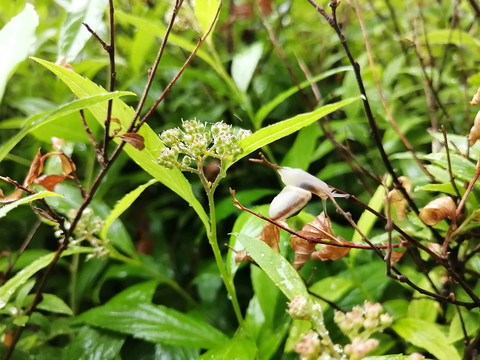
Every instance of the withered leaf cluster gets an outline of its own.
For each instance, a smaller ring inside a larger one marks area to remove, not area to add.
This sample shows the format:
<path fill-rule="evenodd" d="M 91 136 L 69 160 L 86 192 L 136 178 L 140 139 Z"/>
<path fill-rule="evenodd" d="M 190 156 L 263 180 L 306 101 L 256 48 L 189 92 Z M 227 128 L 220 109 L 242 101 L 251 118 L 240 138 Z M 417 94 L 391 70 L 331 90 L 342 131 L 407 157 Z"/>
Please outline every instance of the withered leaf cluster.
<path fill-rule="evenodd" d="M 310 259 L 320 260 L 324 261 L 329 260 L 337 260 L 347 255 L 351 247 L 341 246 L 350 244 L 346 240 L 336 236 L 332 233 L 330 219 L 323 212 L 311 222 L 304 225 L 301 231 L 296 232 L 302 237 L 294 235 L 290 236 L 290 243 L 295 255 L 293 265 L 296 270 L 301 269 L 306 262 Z M 257 238 L 271 247 L 275 252 L 279 253 L 280 228 L 270 222 L 266 222 L 261 233 Z M 236 255 L 235 262 L 248 261 L 252 260 L 246 251 L 239 251 Z M 326 240 L 336 245 L 320 244 L 315 241 Z M 307 241 L 305 238 L 312 239 Z M 284 221 L 283 225 L 287 226 Z M 319 245 L 319 249 L 315 248 Z"/>
<path fill-rule="evenodd" d="M 76 167 L 72 160 L 62 152 L 50 152 L 42 156 L 40 149 L 39 149 L 31 163 L 27 176 L 21 185 L 17 182 L 7 177 L 0 176 L 0 179 L 14 184 L 17 188 L 14 192 L 6 196 L 5 196 L 0 189 L 0 204 L 5 204 L 13 202 L 21 198 L 24 192 L 29 192 L 33 184 L 39 185 L 50 191 L 52 191 L 57 184 L 68 178 L 73 178 L 72 174 L 76 171 Z M 54 155 L 59 157 L 61 162 L 62 174 L 42 174 L 43 170 L 44 162 L 47 158 Z"/>

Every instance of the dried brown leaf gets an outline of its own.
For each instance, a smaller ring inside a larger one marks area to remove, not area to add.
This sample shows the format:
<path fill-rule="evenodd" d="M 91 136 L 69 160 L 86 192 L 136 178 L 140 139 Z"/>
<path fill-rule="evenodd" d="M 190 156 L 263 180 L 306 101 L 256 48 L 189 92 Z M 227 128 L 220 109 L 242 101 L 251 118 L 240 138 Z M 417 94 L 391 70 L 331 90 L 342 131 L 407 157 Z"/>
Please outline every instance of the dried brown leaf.
<path fill-rule="evenodd" d="M 254 13 L 252 5 L 249 3 L 242 3 L 244 4 L 237 5 L 233 5 L 232 8 L 232 14 L 235 19 L 248 19 L 253 17 Z"/>
<path fill-rule="evenodd" d="M 259 236 L 256 238 L 264 242 L 269 246 L 276 252 L 278 253 L 279 251 L 279 245 L 280 229 L 275 225 L 271 223 L 267 222 L 263 225 L 263 229 Z"/>
<path fill-rule="evenodd" d="M 298 270 L 302 268 L 305 263 L 310 259 L 311 255 L 315 250 L 316 244 L 303 239 L 296 236 L 290 236 L 290 244 L 293 250 L 295 255 L 293 265 L 294 268 Z"/>
<path fill-rule="evenodd" d="M 76 167 L 74 163 L 69 157 L 62 153 L 63 154 L 59 154 L 59 155 L 61 162 L 62 168 L 62 172 L 64 175 L 68 175 L 76 171 Z"/>
<path fill-rule="evenodd" d="M 119 137 L 124 141 L 128 143 L 134 147 L 139 150 L 143 150 L 145 148 L 143 136 L 140 135 L 136 133 L 124 133 L 126 134 L 118 135 L 118 137 Z"/>
<path fill-rule="evenodd" d="M 69 175 L 61 175 L 54 174 L 50 175 L 43 175 L 35 179 L 34 183 L 43 187 L 50 191 L 54 191 L 54 188 L 57 184 L 70 177 Z"/>
<path fill-rule="evenodd" d="M 43 169 L 43 160 L 40 149 L 39 148 L 34 158 L 31 163 L 29 171 L 24 181 L 23 186 L 27 187 L 31 185 L 38 176 L 42 173 Z"/>
<path fill-rule="evenodd" d="M 245 261 L 253 261 L 250 255 L 249 254 L 246 250 L 242 250 L 240 251 L 236 251 L 235 258 L 235 263 L 239 263 Z"/>
<path fill-rule="evenodd" d="M 392 251 L 390 259 L 390 263 L 392 266 L 396 264 L 402 258 L 406 251 L 407 250 L 402 250 L 400 251 Z"/>
<path fill-rule="evenodd" d="M 480 137 L 480 110 L 476 115 L 474 121 L 474 123 L 471 129 L 468 137 L 470 146 L 473 146 L 477 141 Z"/>
<path fill-rule="evenodd" d="M 448 218 L 453 221 L 455 221 L 456 215 L 456 205 L 452 198 L 448 196 L 445 196 L 434 200 L 427 204 L 424 208 L 420 210 L 419 217 L 424 223 L 431 226 L 435 225 L 443 219 Z"/>
<path fill-rule="evenodd" d="M 272 0 L 258 0 L 258 6 L 260 10 L 261 13 L 266 16 L 271 14 L 272 12 Z"/>
<path fill-rule="evenodd" d="M 351 248 L 347 247 L 342 247 L 327 245 L 323 245 L 321 249 L 312 253 L 311 255 L 311 259 L 324 261 L 329 260 L 334 260 L 334 261 L 342 258 L 348 254 Z"/>
<path fill-rule="evenodd" d="M 298 232 L 298 233 L 307 237 L 322 239 L 327 239 L 337 243 L 342 241 L 336 238 L 331 229 L 331 224 L 330 219 L 326 216 L 324 212 L 323 212 L 318 216 L 311 222 L 304 225 L 301 231 Z"/>
<path fill-rule="evenodd" d="M 11 203 L 21 198 L 22 195 L 24 191 L 21 189 L 17 189 L 11 194 L 7 196 L 3 196 L 3 193 L 2 196 L 0 198 L 0 204 L 6 204 Z"/>
<path fill-rule="evenodd" d="M 471 101 L 470 102 L 471 106 L 476 105 L 480 103 L 480 89 L 479 87 L 476 93 L 473 97 Z"/>

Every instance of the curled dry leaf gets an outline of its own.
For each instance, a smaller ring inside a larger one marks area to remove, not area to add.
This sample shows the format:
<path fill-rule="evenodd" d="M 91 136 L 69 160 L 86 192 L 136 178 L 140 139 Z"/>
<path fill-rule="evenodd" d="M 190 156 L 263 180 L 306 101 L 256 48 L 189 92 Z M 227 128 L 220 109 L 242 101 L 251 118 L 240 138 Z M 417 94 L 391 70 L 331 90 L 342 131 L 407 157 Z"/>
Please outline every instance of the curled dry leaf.
<path fill-rule="evenodd" d="M 406 250 L 402 250 L 400 251 L 392 251 L 390 259 L 390 262 L 391 266 L 395 265 L 403 256 L 405 254 Z"/>
<path fill-rule="evenodd" d="M 54 191 L 54 187 L 59 183 L 66 179 L 72 177 L 69 175 L 59 175 L 53 174 L 51 175 L 44 175 L 40 176 L 36 179 L 35 179 L 34 183 L 43 187 L 50 191 Z"/>
<path fill-rule="evenodd" d="M 480 111 L 479 111 L 476 116 L 474 120 L 474 124 L 470 130 L 469 137 L 468 135 L 470 147 L 471 146 L 473 146 L 477 141 L 480 137 Z"/>
<path fill-rule="evenodd" d="M 393 217 L 401 221 L 406 219 L 407 202 L 400 190 L 396 189 L 392 189 L 388 194 L 387 199 L 391 207 L 391 209 L 395 216 Z M 398 179 L 409 195 L 411 191 L 411 184 L 408 178 L 404 176 L 398 177 Z"/>
<path fill-rule="evenodd" d="M 239 263 L 245 261 L 254 261 L 246 250 L 241 250 L 239 251 L 235 251 L 235 263 Z"/>
<path fill-rule="evenodd" d="M 266 16 L 271 14 L 273 10 L 272 9 L 272 0 L 258 0 L 257 3 L 261 13 Z"/>
<path fill-rule="evenodd" d="M 134 147 L 139 150 L 143 150 L 145 148 L 143 136 L 140 135 L 136 133 L 124 133 L 126 134 L 118 135 L 118 137 L 119 137 L 124 141 L 128 143 Z"/>
<path fill-rule="evenodd" d="M 278 253 L 279 251 L 279 247 L 280 229 L 276 226 L 270 222 L 266 222 L 261 233 L 257 238 L 258 239 L 264 242 L 269 246 L 276 252 Z"/>
<path fill-rule="evenodd" d="M 333 241 L 331 242 L 339 243 L 342 241 L 336 238 L 331 229 L 331 224 L 330 219 L 326 216 L 324 212 L 323 212 L 318 216 L 311 222 L 304 225 L 301 231 L 297 232 L 300 234 L 310 238 L 327 239 Z"/>
<path fill-rule="evenodd" d="M 322 245 L 321 249 L 312 253 L 311 258 L 315 260 L 322 260 L 320 261 L 332 260 L 334 261 L 344 257 L 345 256 L 349 253 L 350 249 L 349 247 L 342 247 L 327 245 Z"/>
<path fill-rule="evenodd" d="M 37 177 L 42 173 L 43 169 L 43 162 L 44 160 L 41 154 L 41 152 L 39 148 L 30 166 L 29 171 L 27 175 L 23 184 L 23 186 L 27 187 L 32 184 Z"/>
<path fill-rule="evenodd" d="M 427 204 L 424 208 L 420 210 L 419 218 L 426 224 L 431 226 L 435 225 L 443 219 L 448 218 L 454 222 L 456 218 L 456 205 L 452 198 L 448 196 L 445 196 L 434 200 Z"/>
<path fill-rule="evenodd" d="M 471 101 L 470 102 L 471 106 L 476 105 L 480 103 L 480 89 L 479 87 L 476 93 L 473 97 Z"/>
<path fill-rule="evenodd" d="M 305 263 L 311 258 L 311 254 L 315 251 L 316 244 L 303 239 L 296 236 L 291 236 L 290 240 L 290 244 L 293 250 L 295 255 L 293 265 L 294 268 L 298 270 L 302 268 Z"/>

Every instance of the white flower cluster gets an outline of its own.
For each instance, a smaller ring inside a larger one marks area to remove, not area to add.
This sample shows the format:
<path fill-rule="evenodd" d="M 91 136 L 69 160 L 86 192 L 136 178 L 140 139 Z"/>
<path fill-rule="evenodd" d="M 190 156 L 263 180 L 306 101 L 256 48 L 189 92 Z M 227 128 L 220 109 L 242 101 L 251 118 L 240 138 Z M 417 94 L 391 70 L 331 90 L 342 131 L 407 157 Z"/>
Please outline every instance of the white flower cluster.
<path fill-rule="evenodd" d="M 214 123 L 208 130 L 206 125 L 196 120 L 182 121 L 182 129 L 176 128 L 166 130 L 160 134 L 160 138 L 166 147 L 162 149 L 162 151 L 158 159 L 158 163 L 168 168 L 178 167 L 183 168 L 189 168 L 192 162 L 197 162 L 208 156 L 218 158 L 221 160 L 231 160 L 242 153 L 242 150 L 238 144 L 240 140 L 250 135 L 250 131 L 241 129 L 235 133 L 232 126 L 222 122 Z M 181 153 L 183 156 L 180 162 L 179 159 Z"/>

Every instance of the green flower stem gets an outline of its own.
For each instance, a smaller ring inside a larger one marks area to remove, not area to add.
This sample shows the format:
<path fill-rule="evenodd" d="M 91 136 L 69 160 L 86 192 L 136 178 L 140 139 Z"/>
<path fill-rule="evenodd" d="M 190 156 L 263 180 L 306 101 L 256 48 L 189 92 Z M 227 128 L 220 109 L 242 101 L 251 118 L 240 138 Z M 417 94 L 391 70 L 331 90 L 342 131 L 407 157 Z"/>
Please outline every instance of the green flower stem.
<path fill-rule="evenodd" d="M 211 247 L 222 279 L 224 283 L 233 306 L 235 314 L 240 325 L 243 326 L 243 318 L 239 304 L 232 276 L 228 274 L 222 257 L 217 238 L 216 215 L 214 196 L 215 191 L 221 179 L 225 178 L 227 166 L 223 166 L 213 184 L 210 185 L 205 176 L 202 170 L 199 171 L 199 176 L 206 192 L 209 204 L 210 222 L 210 230 L 207 229 L 207 236 Z M 203 169 L 203 163 L 199 163 L 198 169 L 202 169 Z"/>

